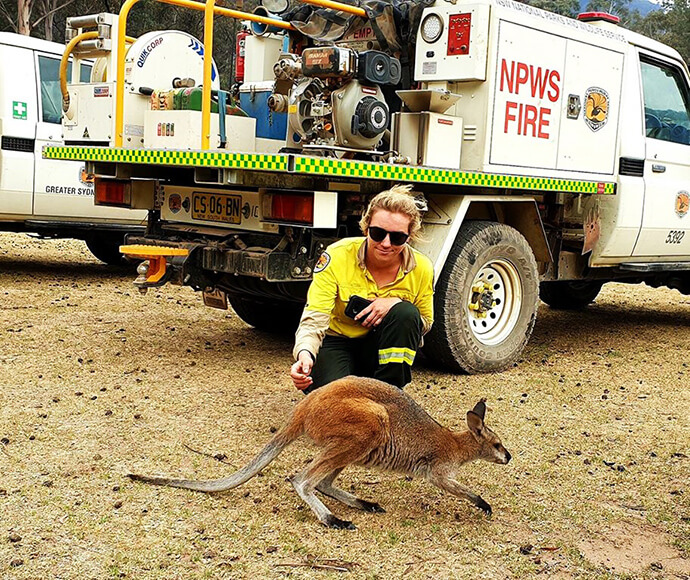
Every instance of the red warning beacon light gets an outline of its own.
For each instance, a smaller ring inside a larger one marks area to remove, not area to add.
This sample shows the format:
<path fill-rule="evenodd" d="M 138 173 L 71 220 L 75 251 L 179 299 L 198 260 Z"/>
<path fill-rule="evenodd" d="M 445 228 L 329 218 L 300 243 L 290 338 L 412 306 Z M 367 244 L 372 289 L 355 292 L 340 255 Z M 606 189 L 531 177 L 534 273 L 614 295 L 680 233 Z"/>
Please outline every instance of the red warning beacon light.
<path fill-rule="evenodd" d="M 613 24 L 619 24 L 620 18 L 617 16 L 604 12 L 587 12 L 585 13 L 581 13 L 577 15 L 577 20 L 585 22 L 595 22 L 600 21 L 609 22 Z"/>

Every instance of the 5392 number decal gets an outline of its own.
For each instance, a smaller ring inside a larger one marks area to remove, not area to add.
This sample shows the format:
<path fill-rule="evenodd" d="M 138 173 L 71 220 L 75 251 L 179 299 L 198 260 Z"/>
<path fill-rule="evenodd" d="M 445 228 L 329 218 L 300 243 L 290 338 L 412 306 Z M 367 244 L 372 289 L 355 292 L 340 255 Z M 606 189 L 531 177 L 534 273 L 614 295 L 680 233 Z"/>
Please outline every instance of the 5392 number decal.
<path fill-rule="evenodd" d="M 685 234 L 685 231 L 680 230 L 670 230 L 665 241 L 666 244 L 680 244 Z"/>

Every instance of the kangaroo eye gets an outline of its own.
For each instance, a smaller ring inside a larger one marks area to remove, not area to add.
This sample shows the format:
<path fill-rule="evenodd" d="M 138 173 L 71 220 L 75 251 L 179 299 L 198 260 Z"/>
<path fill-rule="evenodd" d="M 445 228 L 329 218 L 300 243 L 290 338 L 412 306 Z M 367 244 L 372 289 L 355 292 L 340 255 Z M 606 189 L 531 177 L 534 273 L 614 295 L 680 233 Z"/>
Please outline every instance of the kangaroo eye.
<path fill-rule="evenodd" d="M 501 449 L 501 445 L 500 443 L 496 443 L 493 445 L 495 449 L 499 450 Z"/>

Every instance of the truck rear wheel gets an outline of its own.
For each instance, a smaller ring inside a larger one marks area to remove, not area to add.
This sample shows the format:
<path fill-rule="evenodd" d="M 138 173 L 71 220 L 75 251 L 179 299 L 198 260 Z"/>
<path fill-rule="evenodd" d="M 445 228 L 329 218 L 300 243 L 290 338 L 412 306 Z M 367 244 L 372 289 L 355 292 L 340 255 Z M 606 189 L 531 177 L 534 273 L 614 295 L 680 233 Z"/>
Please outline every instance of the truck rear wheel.
<path fill-rule="evenodd" d="M 434 304 L 434 325 L 426 340 L 424 354 L 452 370 L 470 373 L 495 372 L 506 369 L 518 359 L 532 332 L 535 323 L 538 300 L 538 271 L 534 255 L 526 239 L 516 229 L 503 224 L 485 221 L 468 221 L 462 225 L 436 286 Z"/>
<path fill-rule="evenodd" d="M 555 282 L 541 282 L 539 296 L 541 300 L 554 309 L 575 310 L 583 308 L 595 300 L 599 293 L 603 285 L 604 281 L 553 281 Z"/>
<path fill-rule="evenodd" d="M 124 234 L 110 233 L 99 233 L 86 238 L 85 242 L 89 250 L 96 258 L 105 263 L 112 266 L 123 266 L 129 264 L 128 260 L 120 253 L 119 248 L 124 242 Z"/>
<path fill-rule="evenodd" d="M 259 330 L 279 334 L 287 334 L 296 332 L 303 309 L 303 304 L 279 300 L 263 300 L 245 296 L 229 295 L 228 300 L 231 306 L 239 318 L 249 325 Z"/>

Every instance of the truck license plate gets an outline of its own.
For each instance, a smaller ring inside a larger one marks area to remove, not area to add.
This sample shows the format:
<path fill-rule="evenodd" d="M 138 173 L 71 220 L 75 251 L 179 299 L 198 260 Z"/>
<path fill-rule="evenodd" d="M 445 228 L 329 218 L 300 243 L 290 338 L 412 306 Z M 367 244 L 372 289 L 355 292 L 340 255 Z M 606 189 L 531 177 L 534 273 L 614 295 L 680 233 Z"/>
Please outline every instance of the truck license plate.
<path fill-rule="evenodd" d="M 193 192 L 192 199 L 192 218 L 197 220 L 214 221 L 235 224 L 240 224 L 241 220 L 242 198 L 238 195 L 229 195 L 214 193 Z"/>

